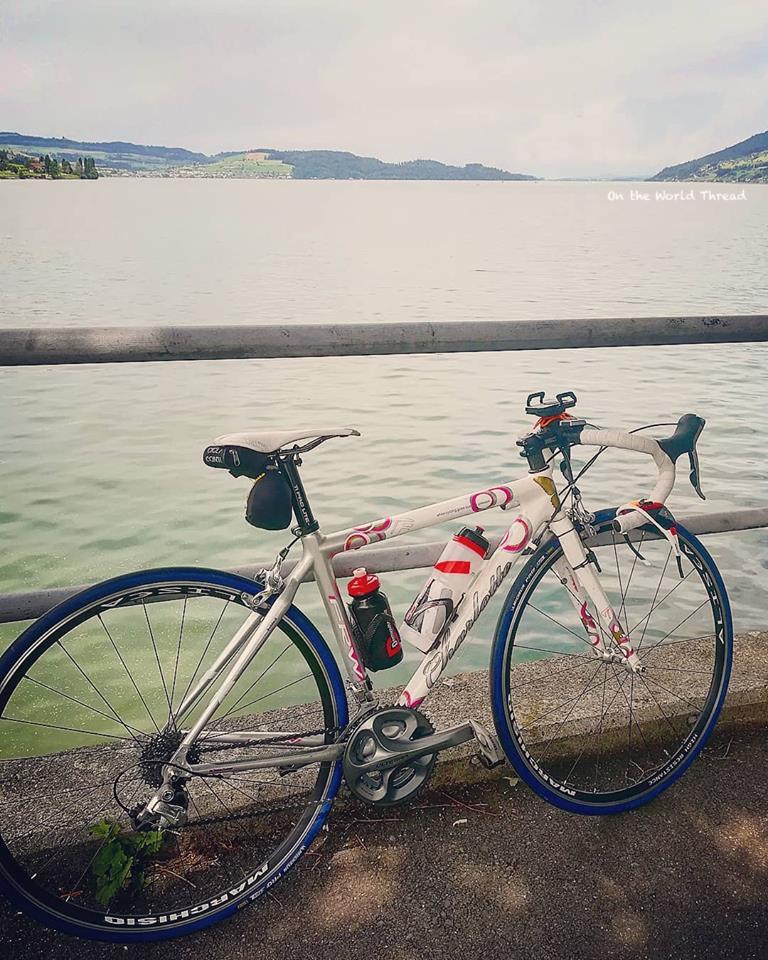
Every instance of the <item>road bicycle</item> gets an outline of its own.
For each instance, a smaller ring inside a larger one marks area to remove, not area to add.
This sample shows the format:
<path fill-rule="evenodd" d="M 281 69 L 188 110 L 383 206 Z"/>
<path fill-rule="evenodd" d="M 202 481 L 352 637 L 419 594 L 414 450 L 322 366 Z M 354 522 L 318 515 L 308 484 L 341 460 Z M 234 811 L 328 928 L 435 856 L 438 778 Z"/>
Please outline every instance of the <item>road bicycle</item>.
<path fill-rule="evenodd" d="M 643 805 L 679 779 L 710 735 L 726 694 L 732 655 L 732 626 L 725 586 L 708 551 L 666 509 L 679 457 L 688 456 L 691 482 L 701 496 L 697 443 L 705 421 L 689 413 L 666 439 L 595 427 L 569 413 L 577 398 L 570 391 L 548 401 L 542 393 L 530 395 L 525 410 L 538 420 L 517 443 L 529 472 L 454 498 L 323 535 L 299 475 L 302 458 L 328 439 L 358 435 L 354 429 L 285 430 L 227 435 L 206 450 L 206 463 L 254 480 L 249 519 L 263 526 L 292 527 L 293 539 L 256 579 L 195 567 L 158 569 L 116 577 L 67 599 L 26 630 L 0 659 L 0 883 L 15 904 L 49 925 L 81 936 L 129 943 L 174 936 L 209 925 L 263 895 L 302 857 L 324 824 L 343 780 L 353 795 L 374 806 L 406 802 L 427 784 L 439 751 L 473 740 L 487 767 L 507 760 L 535 792 L 564 810 L 586 814 L 613 814 Z M 506 526 L 395 702 L 381 702 L 364 663 L 364 650 L 334 572 L 334 558 L 376 543 L 493 510 Z M 518 563 L 522 565 L 505 598 L 490 652 L 490 688 L 495 734 L 473 719 L 436 732 L 421 707 L 487 606 Z M 578 483 L 595 459 L 610 447 L 651 457 L 659 473 L 651 496 L 593 514 L 586 510 Z M 293 604 L 299 585 L 314 577 L 338 651 L 336 658 L 318 630 Z M 598 450 L 579 467 L 573 453 L 590 446 Z M 298 543 L 301 554 L 289 570 L 287 554 Z"/>

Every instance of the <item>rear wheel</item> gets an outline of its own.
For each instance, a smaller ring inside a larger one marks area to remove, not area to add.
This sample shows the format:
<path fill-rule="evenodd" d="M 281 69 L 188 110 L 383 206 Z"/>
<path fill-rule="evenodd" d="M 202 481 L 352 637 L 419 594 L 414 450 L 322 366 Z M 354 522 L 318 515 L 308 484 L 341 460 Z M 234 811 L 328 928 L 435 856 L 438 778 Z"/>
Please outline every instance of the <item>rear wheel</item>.
<path fill-rule="evenodd" d="M 620 661 L 606 662 L 595 657 L 580 618 L 554 567 L 563 555 L 556 539 L 545 543 L 530 560 L 509 591 L 497 628 L 492 655 L 491 678 L 495 724 L 506 754 L 523 778 L 546 800 L 571 811 L 592 814 L 620 812 L 641 805 L 675 782 L 698 754 L 712 730 L 725 697 L 732 657 L 732 624 L 726 592 L 714 562 L 698 539 L 678 525 L 682 570 L 681 577 L 670 544 L 644 528 L 635 544 L 650 566 L 646 566 L 624 543 L 605 542 L 593 549 L 602 569 L 600 580 L 644 667 L 641 673 L 630 672 Z M 598 515 L 596 531 L 609 534 L 613 511 Z M 596 609 L 586 611 L 600 627 L 607 647 L 613 646 Z"/>
<path fill-rule="evenodd" d="M 194 776 L 187 782 L 187 824 L 177 829 L 135 831 L 130 815 L 153 795 L 162 780 L 162 768 L 203 706 L 199 705 L 178 725 L 175 720 L 183 698 L 252 611 L 247 602 L 260 591 L 257 583 L 222 572 L 200 569 L 165 569 L 120 577 L 90 589 L 57 607 L 21 635 L 0 661 L 0 887 L 25 910 L 49 924 L 79 936 L 133 942 L 186 933 L 221 919 L 243 902 L 257 898 L 296 862 L 323 824 L 341 779 L 340 760 L 301 767 Z M 219 707 L 189 758 L 192 763 L 272 757 L 300 734 L 330 744 L 347 721 L 346 697 L 337 665 L 321 636 L 298 610 L 291 608 Z M 211 736 L 236 730 L 269 731 L 269 743 L 229 747 Z"/>

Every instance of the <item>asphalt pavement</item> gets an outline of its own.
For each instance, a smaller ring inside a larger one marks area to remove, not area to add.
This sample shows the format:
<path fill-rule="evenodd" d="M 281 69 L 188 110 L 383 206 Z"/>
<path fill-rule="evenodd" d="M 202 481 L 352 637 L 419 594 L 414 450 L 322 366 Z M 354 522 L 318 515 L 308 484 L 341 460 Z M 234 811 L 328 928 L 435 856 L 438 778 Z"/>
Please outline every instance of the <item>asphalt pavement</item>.
<path fill-rule="evenodd" d="M 140 947 L 84 942 L 55 933 L 15 913 L 4 901 L 0 907 L 0 956 L 14 960 L 55 957 L 59 960 L 134 960 L 361 960 L 536 958 L 540 960 L 615 960 L 649 958 L 766 960 L 768 956 L 768 745 L 765 726 L 720 732 L 682 780 L 646 808 L 616 817 L 580 817 L 549 807 L 506 770 L 501 779 L 468 785 L 449 784 L 422 795 L 412 806 L 380 811 L 345 802 L 330 818 L 328 831 L 273 893 L 231 919 L 193 936 Z"/>

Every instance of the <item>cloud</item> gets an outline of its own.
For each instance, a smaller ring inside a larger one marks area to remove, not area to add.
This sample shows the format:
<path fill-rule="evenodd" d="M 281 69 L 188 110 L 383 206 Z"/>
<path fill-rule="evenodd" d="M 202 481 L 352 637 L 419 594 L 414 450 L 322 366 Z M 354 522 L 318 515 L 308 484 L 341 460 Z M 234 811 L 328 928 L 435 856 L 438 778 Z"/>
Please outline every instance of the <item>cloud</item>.
<path fill-rule="evenodd" d="M 548 176 L 646 172 L 713 150 L 768 127 L 768 9 L 763 0 L 744 0 L 734 9 L 709 0 L 647 1 L 642 8 L 617 0 L 552 0 L 542 5 L 503 0 L 392 0 L 386 5 L 347 0 L 133 0 L 31 1 L 3 14 L 0 29 L 0 126 L 25 132 L 93 139 L 127 139 L 214 151 L 259 146 L 344 149 L 394 160 L 428 156 L 452 162 L 478 161 Z"/>

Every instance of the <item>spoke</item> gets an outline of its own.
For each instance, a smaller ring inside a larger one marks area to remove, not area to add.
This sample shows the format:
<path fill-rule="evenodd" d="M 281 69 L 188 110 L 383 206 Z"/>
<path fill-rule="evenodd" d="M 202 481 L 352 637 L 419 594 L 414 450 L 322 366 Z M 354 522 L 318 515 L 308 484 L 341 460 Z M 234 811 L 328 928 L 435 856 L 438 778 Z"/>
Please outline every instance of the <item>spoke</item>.
<path fill-rule="evenodd" d="M 230 816 L 233 812 L 232 809 L 225 803 L 217 793 L 209 782 L 207 778 L 201 778 L 204 786 L 205 786 L 218 802 L 227 812 Z"/>
<path fill-rule="evenodd" d="M 605 699 L 607 680 L 607 673 L 608 665 L 604 663 L 605 669 L 603 677 L 600 722 L 598 730 L 598 754 L 595 767 L 595 774 L 593 784 L 593 792 L 597 792 L 597 780 L 599 773 L 600 762 L 602 755 L 603 744 L 601 735 L 605 716 Z"/>
<path fill-rule="evenodd" d="M 214 775 L 223 782 L 228 782 L 232 780 L 242 783 L 248 783 L 260 786 L 276 787 L 284 790 L 288 793 L 295 792 L 295 786 L 290 786 L 286 784 L 281 780 L 264 780 L 247 777 L 238 776 L 233 774 Z M 307 769 L 307 766 L 301 768 L 302 770 Z"/>
<path fill-rule="evenodd" d="M 518 690 L 533 683 L 538 683 L 555 676 L 572 673 L 577 670 L 582 669 L 591 663 L 596 662 L 594 657 L 588 658 L 584 657 L 585 663 L 576 665 L 570 664 L 566 667 L 558 670 L 553 670 L 539 677 L 535 677 L 510 687 L 510 692 Z M 539 663 L 543 661 L 533 661 Z M 514 670 L 514 666 L 510 669 Z"/>
<path fill-rule="evenodd" d="M 620 623 L 626 623 L 625 617 L 626 615 L 626 602 L 634 572 L 635 571 L 638 558 L 637 554 L 633 554 L 633 561 L 626 587 L 622 594 L 620 612 Z M 645 535 L 645 531 L 641 531 L 641 537 L 637 547 L 638 553 L 643 545 Z"/>
<path fill-rule="evenodd" d="M 674 634 L 677 629 L 685 623 L 708 603 L 709 603 L 709 598 L 707 597 L 697 607 L 677 624 L 663 637 L 652 646 L 646 649 L 644 656 L 651 652 L 659 646 L 666 640 Z"/>
<path fill-rule="evenodd" d="M 220 624 L 231 601 L 227 599 L 222 609 L 210 635 L 193 673 L 179 702 L 183 704 L 192 688 L 193 683 L 209 649 Z"/>
<path fill-rule="evenodd" d="M 202 815 L 192 793 L 188 792 L 189 801 L 192 804 L 199 819 L 202 819 Z"/>
<path fill-rule="evenodd" d="M 620 687 L 620 692 L 622 693 L 630 711 L 630 715 L 628 741 L 628 751 L 631 761 L 631 732 L 634 713 L 633 709 L 634 683 L 634 671 L 630 676 L 630 696 L 628 699 L 623 683 Z M 644 734 L 641 725 L 635 721 L 635 725 L 641 737 L 646 748 L 650 755 L 650 748 Z"/>
<path fill-rule="evenodd" d="M 670 689 L 655 678 L 647 674 L 643 674 L 646 684 L 649 681 L 657 687 L 682 702 L 688 704 L 693 708 L 701 712 L 702 705 L 693 700 Z M 706 701 L 706 697 L 702 698 Z"/>
<path fill-rule="evenodd" d="M 229 784 L 233 789 L 247 798 L 248 800 L 257 805 L 263 805 L 262 801 L 258 798 L 254 796 L 247 791 L 238 786 L 234 783 Z"/>
<path fill-rule="evenodd" d="M 36 679 L 28 675 L 24 675 L 21 679 L 39 686 L 87 709 L 99 716 L 106 718 L 111 722 L 115 722 L 115 718 L 104 712 L 43 682 Z M 143 734 L 138 728 L 131 728 L 125 723 L 118 719 L 118 722 L 122 724 L 133 740 L 138 743 L 138 739 L 133 732 Z"/>
<path fill-rule="evenodd" d="M 553 742 L 557 734 L 571 715 L 577 704 L 589 690 L 592 682 L 602 666 L 602 662 L 598 662 L 597 667 L 588 679 L 583 689 L 576 695 L 567 699 L 561 704 L 556 707 L 553 711 L 549 711 L 545 714 L 536 718 L 536 723 L 540 723 L 542 719 L 544 719 L 554 713 L 556 713 L 571 702 L 571 706 L 563 720 L 558 722 L 554 732 L 544 744 L 545 752 L 547 747 Z M 540 756 L 543 760 L 544 753 Z"/>
<path fill-rule="evenodd" d="M 232 714 L 256 685 L 265 675 L 293 645 L 290 641 L 287 646 L 283 649 L 241 695 L 238 699 L 219 719 L 223 720 Z"/>
<path fill-rule="evenodd" d="M 185 594 L 183 600 L 182 613 L 176 652 L 172 682 L 171 695 L 170 693 L 171 708 L 174 702 L 177 678 L 180 654 L 186 612 L 187 600 L 187 595 Z M 169 717 L 169 722 L 171 721 L 172 713 Z"/>
<path fill-rule="evenodd" d="M 38 721 L 27 720 L 13 717 L 3 716 L 0 720 L 4 721 L 13 722 L 52 729 L 71 732 L 115 740 L 131 742 L 131 738 L 106 733 L 74 728 L 46 723 Z"/>
<path fill-rule="evenodd" d="M 75 658 L 65 647 L 61 640 L 57 640 L 57 645 L 65 654 L 110 711 L 119 724 L 125 728 L 127 732 L 133 736 L 128 724 L 124 722 L 112 705 L 106 698 L 95 684 L 87 673 L 83 669 Z M 143 732 L 134 727 L 133 729 L 140 733 Z M 31 679 L 27 674 L 24 679 Z"/>
<path fill-rule="evenodd" d="M 78 889 L 83 880 L 83 879 L 90 869 L 92 865 L 108 838 L 104 837 L 95 853 L 88 862 L 85 868 L 78 878 L 72 889 L 73 891 Z M 97 812 L 100 813 L 108 807 L 111 801 L 111 797 L 109 801 Z M 133 792 L 130 802 L 132 802 L 138 792 L 138 787 Z M 69 903 L 71 896 L 66 898 L 65 902 Z"/>
<path fill-rule="evenodd" d="M 568 627 L 553 617 L 529 602 L 528 606 L 540 614 L 547 619 L 554 623 L 562 629 L 571 634 L 582 643 L 583 643 L 591 647 L 588 639 Z"/>
<path fill-rule="evenodd" d="M 113 783 L 113 779 L 108 779 L 97 783 L 87 788 L 81 786 L 68 788 L 62 788 L 53 793 L 45 794 L 32 793 L 20 797 L 14 796 L 13 803 L 22 803 L 57 798 L 63 794 L 76 793 L 81 793 L 85 791 L 92 791 L 100 787 Z"/>
<path fill-rule="evenodd" d="M 311 673 L 285 684 L 281 687 L 257 698 L 242 706 L 243 711 L 255 704 L 264 700 L 312 677 Z M 225 717 L 229 715 L 225 713 Z"/>
<path fill-rule="evenodd" d="M 695 637 L 673 640 L 667 640 L 662 644 L 658 644 L 648 648 L 642 653 L 641 658 L 642 659 L 650 652 L 660 645 L 665 649 L 671 646 L 681 644 L 695 642 L 699 642 L 703 640 L 709 640 L 713 639 L 713 634 L 700 635 Z"/>
<path fill-rule="evenodd" d="M 683 578 L 677 581 L 674 587 L 657 603 L 649 611 L 644 617 L 635 624 L 629 633 L 630 637 L 644 621 L 648 622 L 650 617 L 656 609 L 662 605 L 685 581 L 693 572 L 694 568 L 692 568 Z"/>
<path fill-rule="evenodd" d="M 565 656 L 582 659 L 591 663 L 594 659 L 594 655 L 578 654 L 570 652 L 531 646 L 514 641 L 514 649 L 523 649 L 550 654 L 550 655 Z M 536 662 L 534 661 L 522 661 L 525 662 Z M 583 638 L 579 637 L 580 641 Z"/>
<path fill-rule="evenodd" d="M 54 821 L 57 815 L 71 813 L 74 805 L 80 813 L 82 809 L 81 801 L 90 796 L 100 787 L 106 786 L 107 782 L 88 787 L 82 787 L 69 792 L 77 795 L 67 799 L 67 806 L 62 805 L 56 812 L 33 823 L 28 831 L 13 838 L 18 842 L 32 836 L 40 830 L 49 827 L 53 828 L 45 836 L 43 847 L 47 846 L 49 838 L 55 836 L 57 832 L 75 823 L 79 816 L 70 819 Z M 25 802 L 36 797 L 19 799 L 14 797 L 14 802 Z M 111 802 L 111 793 L 108 802 Z"/>
<path fill-rule="evenodd" d="M 147 703 L 138 687 L 134 678 L 117 646 L 117 645 L 110 632 L 107 628 L 102 618 L 101 614 L 98 614 L 98 619 L 102 626 L 131 683 L 138 696 L 147 712 L 150 719 L 157 732 L 159 733 L 159 727 Z"/>
<path fill-rule="evenodd" d="M 647 617 L 649 618 L 653 610 L 666 572 L 670 560 L 672 555 L 672 547 L 670 546 L 653 596 Z M 647 619 L 639 642 L 637 646 L 637 651 L 641 648 L 644 640 L 649 621 Z M 634 629 L 628 633 L 631 637 L 634 632 Z"/>
<path fill-rule="evenodd" d="M 638 675 L 645 686 L 648 693 L 654 701 L 663 718 L 672 731 L 673 735 L 678 739 L 680 735 L 678 731 L 674 726 L 662 707 L 654 693 L 648 685 L 644 674 L 638 674 Z"/>
<path fill-rule="evenodd" d="M 169 722 L 173 715 L 171 700 L 169 694 L 156 643 L 153 631 L 148 614 L 146 602 L 142 600 L 142 606 L 152 645 L 156 662 L 161 680 L 167 703 L 169 712 Z"/>
<path fill-rule="evenodd" d="M 96 857 L 106 842 L 106 837 L 105 837 L 91 859 L 78 879 L 71 887 L 72 891 L 78 890 L 79 886 Z M 38 872 L 41 874 L 51 866 L 51 864 L 68 848 L 62 844 L 53 852 L 52 856 L 48 858 Z M 111 802 L 111 797 L 100 809 L 96 811 L 96 816 L 108 808 Z M 71 898 L 71 894 L 65 898 L 65 902 L 69 902 Z"/>
<path fill-rule="evenodd" d="M 679 667 L 667 667 L 656 664 L 654 664 L 652 668 L 654 672 L 670 672 L 681 673 L 693 676 L 712 676 L 713 671 L 705 670 L 695 670 Z M 665 644 L 666 647 L 673 644 Z"/>

